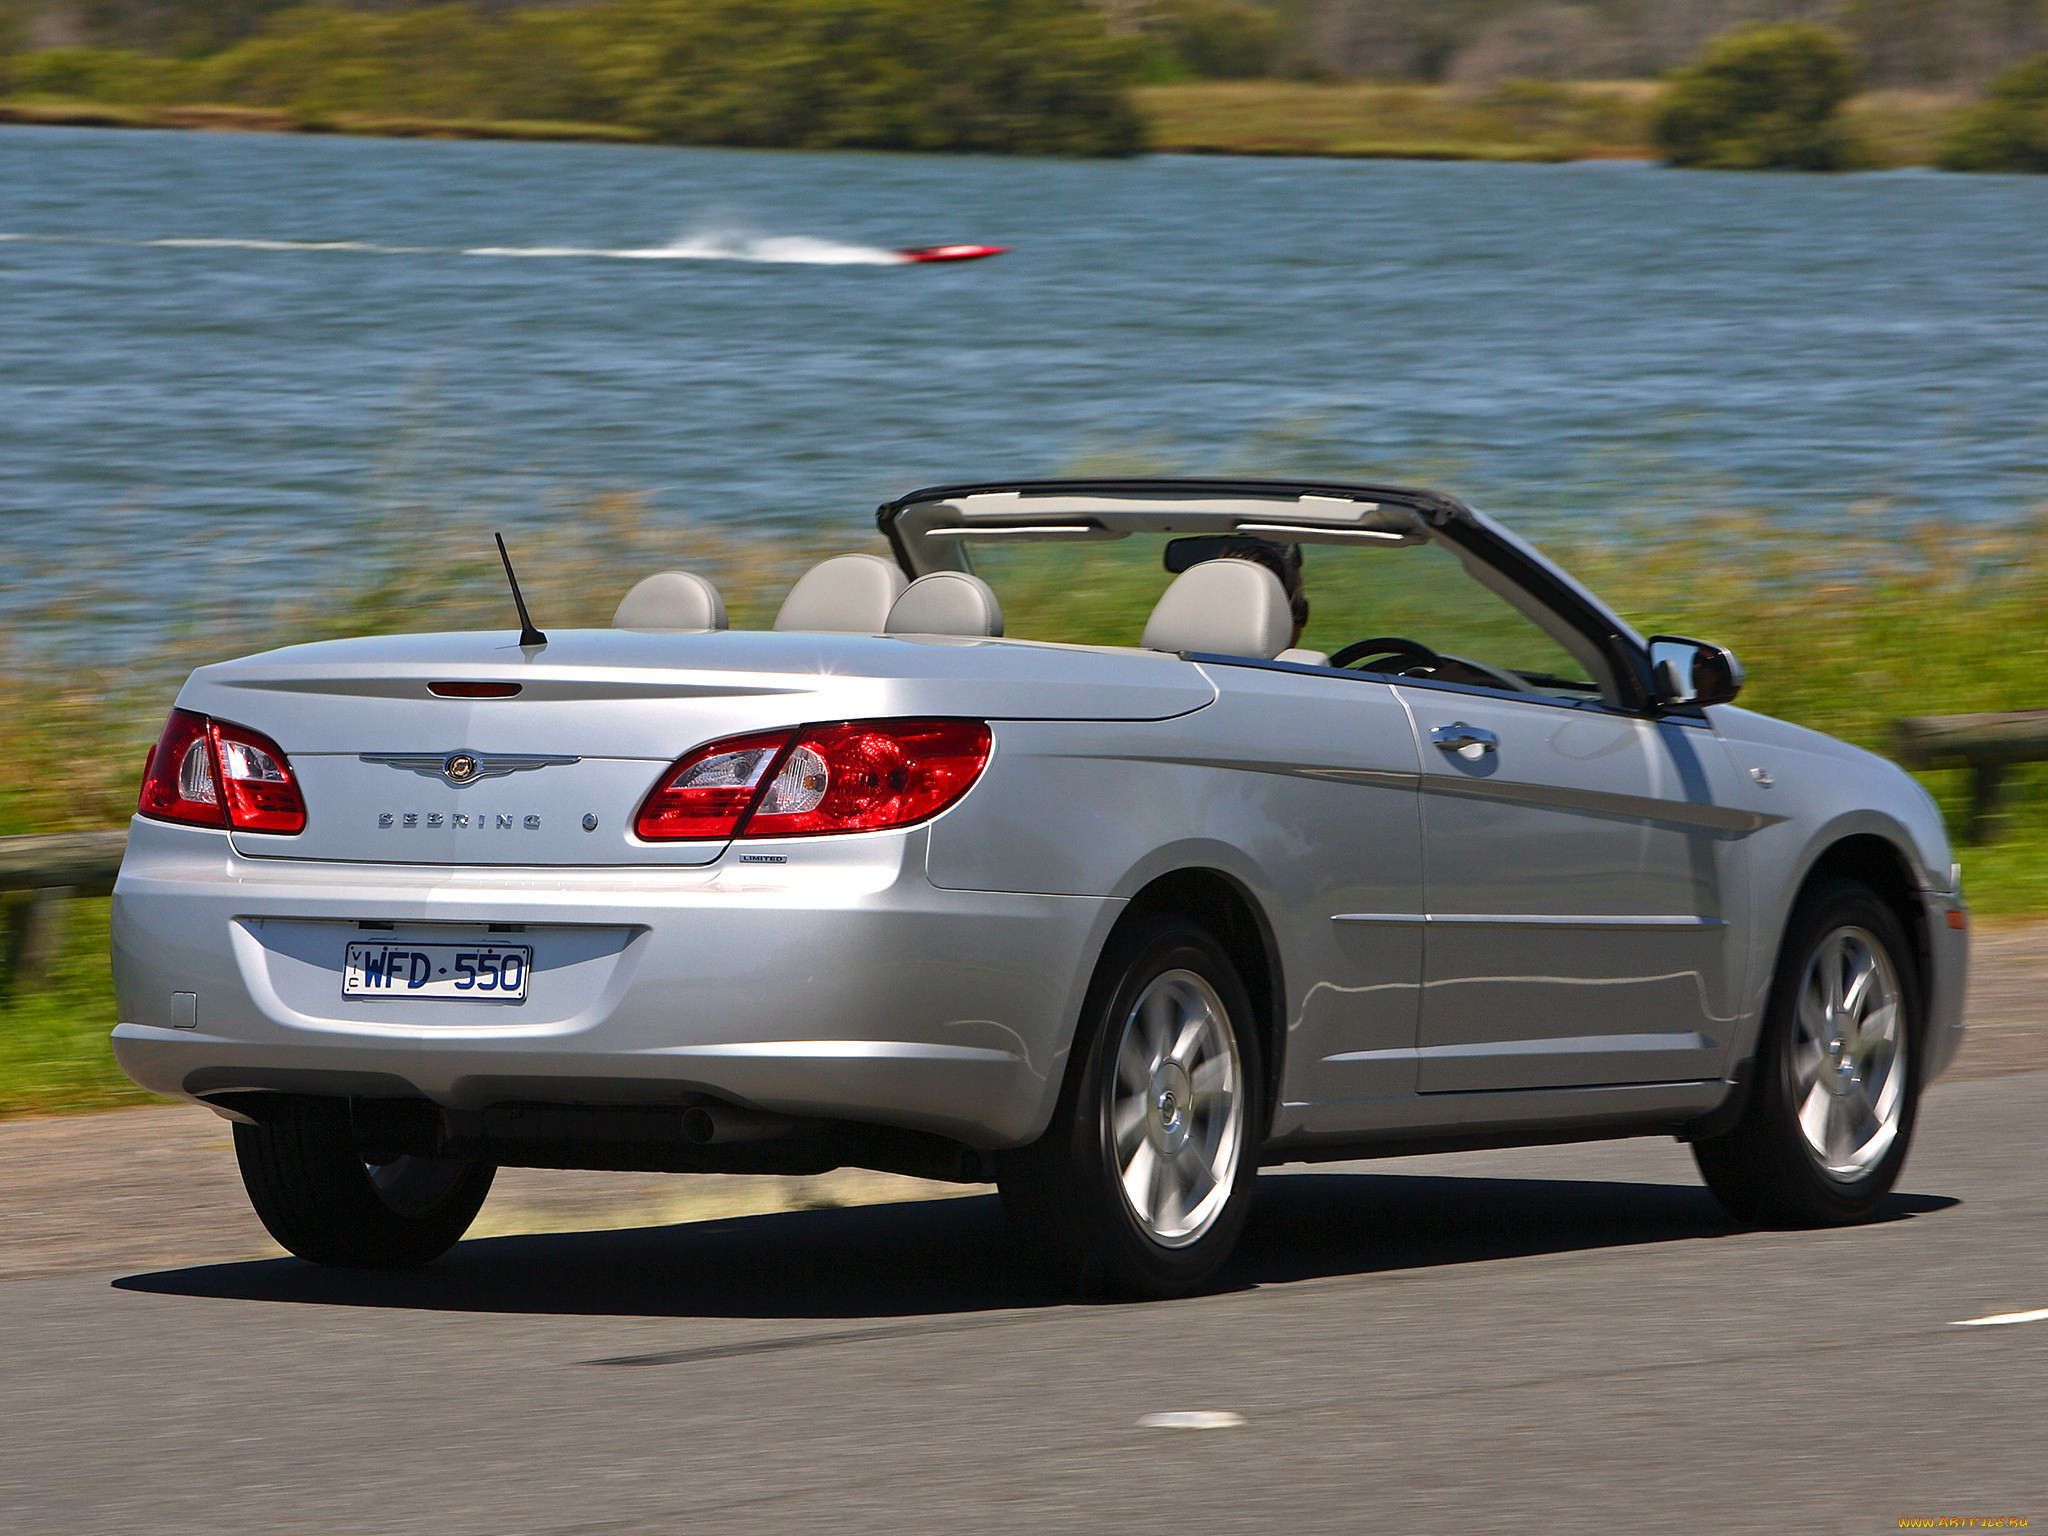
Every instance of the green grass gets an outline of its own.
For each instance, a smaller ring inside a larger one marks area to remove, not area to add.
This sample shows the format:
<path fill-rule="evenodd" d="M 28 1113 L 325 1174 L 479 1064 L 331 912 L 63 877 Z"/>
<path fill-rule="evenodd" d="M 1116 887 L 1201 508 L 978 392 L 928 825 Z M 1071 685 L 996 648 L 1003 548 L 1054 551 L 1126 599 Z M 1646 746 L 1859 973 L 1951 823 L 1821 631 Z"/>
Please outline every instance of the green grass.
<path fill-rule="evenodd" d="M 1644 631 L 1693 634 L 1731 645 L 1749 669 L 1743 704 L 1884 752 L 1897 717 L 2048 706 L 2048 514 L 1972 532 L 1948 524 L 1812 527 L 1756 512 L 1719 516 L 1522 528 Z M 72 624 L 120 605 L 83 576 L 69 598 L 31 615 L 0 643 L 0 835 L 124 824 L 145 756 L 184 675 L 196 665 L 293 641 L 349 634 L 505 627 L 507 603 L 484 517 L 394 497 L 378 524 L 350 535 L 350 550 L 404 549 L 402 562 L 333 562 L 335 586 L 314 599 L 251 609 L 224 550 L 217 596 L 169 617 L 145 655 L 64 666 Z M 737 628 L 766 627 L 795 575 L 825 554 L 880 546 L 854 524 L 809 539 L 732 537 L 707 526 L 654 518 L 636 497 L 610 496 L 561 510 L 547 535 L 515 538 L 534 612 L 545 627 L 603 624 L 633 581 L 660 568 L 694 568 L 720 584 Z M 0 997 L 0 1115 L 96 1108 L 145 1099 L 119 1076 L 105 1038 L 114 1013 L 107 967 L 107 902 L 74 902 L 65 949 L 43 990 Z M 1492 604 L 1433 566 L 1435 551 L 1338 552 L 1317 546 L 1306 557 L 1313 613 L 1305 644 L 1327 650 L 1364 634 L 1403 633 L 1508 664 L 1543 668 L 1557 659 Z M 1014 637 L 1133 646 L 1167 577 L 1144 540 L 1078 549 L 1039 547 L 978 551 L 977 563 L 999 592 Z M 1972 904 L 1982 914 L 2048 914 L 2048 763 L 2014 771 L 2001 837 L 1983 846 L 1957 841 Z M 1921 775 L 1957 830 L 1967 809 L 1967 774 L 1948 770 Z"/>
<path fill-rule="evenodd" d="M 69 902 L 65 941 L 43 989 L 0 996 L 0 1116 L 94 1110 L 155 1101 L 123 1076 L 113 1059 L 109 1036 L 116 1014 L 107 960 L 109 900 L 102 898 Z"/>
<path fill-rule="evenodd" d="M 1884 534 L 1797 526 L 1757 513 L 1656 523 L 1606 524 L 1597 535 L 1565 529 L 1538 541 L 1644 633 L 1685 633 L 1729 645 L 1745 663 L 1749 680 L 1740 704 L 1887 753 L 1899 717 L 2048 707 L 2048 515 L 1975 532 L 1934 524 Z M 1563 672 L 1555 650 L 1423 549 L 1356 553 L 1310 548 L 1305 565 L 1313 610 L 1303 644 L 1327 651 L 1367 634 L 1399 634 L 1517 668 Z M 1166 578 L 1154 549 L 1133 542 L 1090 550 L 1037 546 L 976 553 L 976 564 L 996 587 L 1014 636 L 1133 645 Z M 1997 839 L 1974 845 L 1965 838 L 1970 776 L 1961 769 L 1918 774 L 1944 809 L 1974 905 L 1988 914 L 2048 914 L 2048 763 L 2014 770 Z"/>

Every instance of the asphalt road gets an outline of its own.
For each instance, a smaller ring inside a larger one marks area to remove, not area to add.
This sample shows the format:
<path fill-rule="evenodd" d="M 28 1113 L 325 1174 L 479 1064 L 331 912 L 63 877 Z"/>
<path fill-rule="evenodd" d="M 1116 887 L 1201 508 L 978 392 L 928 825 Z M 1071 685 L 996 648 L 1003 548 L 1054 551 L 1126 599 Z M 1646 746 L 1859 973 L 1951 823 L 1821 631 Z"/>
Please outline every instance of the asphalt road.
<path fill-rule="evenodd" d="M 1938 1085 L 1889 1219 L 1857 1229 L 1782 1234 L 1731 1230 L 1698 1184 L 1682 1148 L 1648 1140 L 1272 1173 L 1244 1250 L 1215 1294 L 1159 1305 L 1062 1305 L 1019 1285 L 994 1201 L 985 1197 L 467 1243 L 425 1273 L 364 1278 L 277 1259 L 125 1273 L 77 1272 L 0 1281 L 0 1527 L 19 1532 L 749 1532 L 1896 1531 L 1902 1516 L 2048 1515 L 2048 1322 L 1957 1328 L 1964 1318 L 2048 1307 L 2048 1194 L 2038 1165 L 2048 1072 Z M 1142 1416 L 1178 1410 L 1239 1414 L 1241 1426 L 1200 1430 L 1140 1427 Z"/>

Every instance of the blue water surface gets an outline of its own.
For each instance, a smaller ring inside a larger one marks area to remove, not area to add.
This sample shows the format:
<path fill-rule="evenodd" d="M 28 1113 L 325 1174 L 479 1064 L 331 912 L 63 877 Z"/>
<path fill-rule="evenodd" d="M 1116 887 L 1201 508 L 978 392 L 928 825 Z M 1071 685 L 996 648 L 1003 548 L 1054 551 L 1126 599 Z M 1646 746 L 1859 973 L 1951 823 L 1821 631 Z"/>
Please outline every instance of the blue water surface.
<path fill-rule="evenodd" d="M 253 580 L 319 582 L 358 538 L 388 537 L 393 501 L 421 508 L 420 538 L 502 523 L 532 541 L 580 498 L 608 489 L 644 493 L 655 512 L 832 540 L 863 531 L 877 501 L 930 481 L 1097 470 L 1358 473 L 1441 485 L 1513 520 L 1759 507 L 1802 519 L 2008 518 L 2048 498 L 2048 179 L 1903 173 L 1842 177 L 1694 173 L 1608 164 L 1541 166 L 1168 157 L 1106 163 L 0 127 L 0 552 L 17 603 L 86 568 L 166 594 L 228 550 Z M 1008 244 L 1012 254 L 955 268 L 889 264 L 892 247 L 956 240 Z"/>

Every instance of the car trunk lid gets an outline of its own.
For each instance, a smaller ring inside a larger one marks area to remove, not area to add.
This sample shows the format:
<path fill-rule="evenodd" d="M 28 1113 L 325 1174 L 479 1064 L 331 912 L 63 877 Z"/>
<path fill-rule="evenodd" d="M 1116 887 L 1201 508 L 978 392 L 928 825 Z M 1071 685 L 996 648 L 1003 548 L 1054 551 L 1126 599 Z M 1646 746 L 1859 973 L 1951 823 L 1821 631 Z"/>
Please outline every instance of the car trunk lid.
<path fill-rule="evenodd" d="M 669 865 L 711 863 L 725 842 L 643 844 L 631 831 L 636 810 L 659 776 L 681 753 L 724 736 L 821 721 L 938 715 L 980 718 L 1155 719 L 1181 714 L 1211 702 L 1215 689 L 1193 666 L 1164 655 L 1001 644 L 933 644 L 877 637 L 740 633 L 665 635 L 613 631 L 566 631 L 525 650 L 508 634 L 396 636 L 297 647 L 199 670 L 180 695 L 181 707 L 263 731 L 287 753 L 307 803 L 307 826 L 296 836 L 235 832 L 237 850 L 258 857 L 445 865 Z M 482 684 L 506 697 L 472 697 Z"/>

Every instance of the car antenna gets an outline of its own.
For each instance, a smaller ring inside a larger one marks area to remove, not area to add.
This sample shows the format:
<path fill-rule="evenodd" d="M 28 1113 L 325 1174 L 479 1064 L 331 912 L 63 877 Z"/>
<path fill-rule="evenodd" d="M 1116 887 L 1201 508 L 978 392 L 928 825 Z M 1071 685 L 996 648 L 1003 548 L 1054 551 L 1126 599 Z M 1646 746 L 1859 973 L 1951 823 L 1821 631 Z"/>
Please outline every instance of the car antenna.
<path fill-rule="evenodd" d="M 522 648 L 544 646 L 548 643 L 547 635 L 535 627 L 528 613 L 502 534 L 495 532 L 494 537 L 504 566 L 521 625 L 519 643 Z"/>

